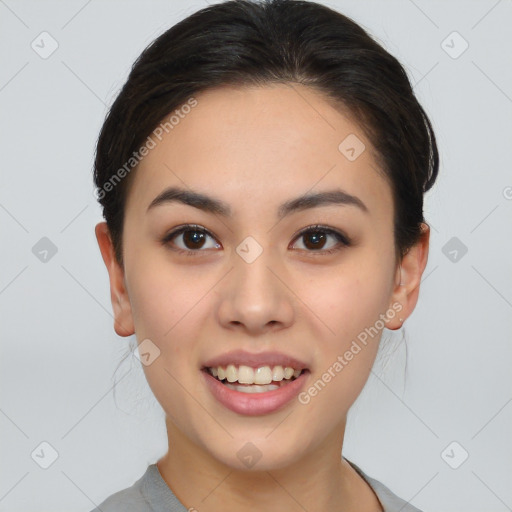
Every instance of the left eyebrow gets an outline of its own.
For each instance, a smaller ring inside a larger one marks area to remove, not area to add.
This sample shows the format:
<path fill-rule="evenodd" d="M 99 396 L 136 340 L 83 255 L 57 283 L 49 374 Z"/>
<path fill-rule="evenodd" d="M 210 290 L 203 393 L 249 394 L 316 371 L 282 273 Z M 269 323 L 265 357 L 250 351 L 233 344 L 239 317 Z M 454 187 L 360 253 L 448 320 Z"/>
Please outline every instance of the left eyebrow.
<path fill-rule="evenodd" d="M 353 206 L 358 208 L 365 213 L 369 213 L 368 209 L 361 199 L 340 189 L 325 191 L 313 194 L 307 194 L 286 202 L 279 207 L 277 217 L 281 219 L 295 212 L 331 204 L 335 204 Z M 176 187 L 169 187 L 159 194 L 148 206 L 147 211 L 155 207 L 166 203 L 177 202 L 191 206 L 210 213 L 219 214 L 225 217 L 231 216 L 232 212 L 230 206 L 226 203 L 220 200 L 204 194 Z"/>
<path fill-rule="evenodd" d="M 330 204 L 334 204 L 354 206 L 366 213 L 370 213 L 368 209 L 361 199 L 340 189 L 335 189 L 337 190 L 326 191 L 313 194 L 307 194 L 292 200 L 288 201 L 281 205 L 278 211 L 278 218 L 281 219 L 293 212 Z"/>

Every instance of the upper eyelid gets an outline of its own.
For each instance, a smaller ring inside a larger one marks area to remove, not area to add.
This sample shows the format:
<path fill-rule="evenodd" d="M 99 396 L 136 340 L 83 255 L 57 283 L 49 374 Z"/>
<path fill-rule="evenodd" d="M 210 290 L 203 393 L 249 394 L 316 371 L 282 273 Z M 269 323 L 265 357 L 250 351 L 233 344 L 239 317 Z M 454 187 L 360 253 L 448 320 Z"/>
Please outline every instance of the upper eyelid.
<path fill-rule="evenodd" d="M 296 233 L 294 234 L 294 238 L 295 238 L 305 233 L 317 231 L 323 231 L 330 234 L 339 235 L 346 237 L 342 232 L 337 229 L 327 226 L 325 226 L 321 224 L 314 224 L 301 229 Z"/>

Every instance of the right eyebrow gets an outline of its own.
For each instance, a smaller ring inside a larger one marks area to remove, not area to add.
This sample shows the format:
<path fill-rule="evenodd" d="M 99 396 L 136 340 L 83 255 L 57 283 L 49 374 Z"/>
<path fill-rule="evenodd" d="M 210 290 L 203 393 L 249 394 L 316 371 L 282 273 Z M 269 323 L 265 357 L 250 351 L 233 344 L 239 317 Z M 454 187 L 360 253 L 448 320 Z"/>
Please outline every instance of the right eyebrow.
<path fill-rule="evenodd" d="M 222 201 L 197 192 L 190 191 L 176 187 L 169 187 L 157 196 L 153 200 L 148 207 L 147 211 L 159 205 L 171 202 L 179 202 L 202 210 L 208 212 L 222 215 L 223 216 L 231 216 L 231 210 L 228 204 Z"/>

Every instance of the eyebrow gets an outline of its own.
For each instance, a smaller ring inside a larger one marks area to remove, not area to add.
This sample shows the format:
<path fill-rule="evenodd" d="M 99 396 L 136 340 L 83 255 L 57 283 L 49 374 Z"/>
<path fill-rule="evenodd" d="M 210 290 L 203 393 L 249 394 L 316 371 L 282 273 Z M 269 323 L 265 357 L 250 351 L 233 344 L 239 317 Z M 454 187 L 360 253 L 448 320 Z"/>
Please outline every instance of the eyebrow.
<path fill-rule="evenodd" d="M 356 207 L 366 213 L 370 212 L 361 199 L 340 189 L 336 189 L 312 194 L 307 194 L 285 202 L 278 208 L 277 217 L 281 219 L 295 212 L 322 206 L 334 204 L 352 206 Z M 176 202 L 191 206 L 206 212 L 221 215 L 225 217 L 229 217 L 233 214 L 229 205 L 221 200 L 209 196 L 204 194 L 176 187 L 168 187 L 152 200 L 147 209 L 148 211 L 160 205 Z"/>

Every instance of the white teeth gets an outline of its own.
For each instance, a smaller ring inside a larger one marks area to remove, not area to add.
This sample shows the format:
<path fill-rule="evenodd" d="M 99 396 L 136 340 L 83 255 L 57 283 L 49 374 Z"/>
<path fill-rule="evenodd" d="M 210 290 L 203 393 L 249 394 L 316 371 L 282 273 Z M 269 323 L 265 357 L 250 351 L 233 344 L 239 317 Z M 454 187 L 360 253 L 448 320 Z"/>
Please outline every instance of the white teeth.
<path fill-rule="evenodd" d="M 259 367 L 254 373 L 254 383 L 256 384 L 263 385 L 270 384 L 272 381 L 272 372 L 269 366 L 265 366 L 263 367 Z"/>
<path fill-rule="evenodd" d="M 268 385 L 259 385 L 249 386 L 237 385 L 226 383 L 225 385 L 231 389 L 242 392 L 250 394 L 255 393 L 261 393 L 274 390 L 279 388 L 281 386 L 272 384 Z"/>
<path fill-rule="evenodd" d="M 238 377 L 236 368 L 233 364 L 229 364 L 226 369 L 226 379 L 230 382 L 234 382 L 238 380 Z"/>
<path fill-rule="evenodd" d="M 299 377 L 302 370 L 290 367 L 276 366 L 272 367 L 268 366 L 262 366 L 255 369 L 251 367 L 243 365 L 238 366 L 230 364 L 225 367 L 220 366 L 208 368 L 208 371 L 215 377 L 222 381 L 226 379 L 228 383 L 251 384 L 255 384 L 268 387 L 273 382 L 281 382 L 283 379 L 288 380 Z"/>
<path fill-rule="evenodd" d="M 284 370 L 284 378 L 286 379 L 290 379 L 293 375 L 294 373 L 294 369 L 290 367 L 286 367 Z"/>
<path fill-rule="evenodd" d="M 251 367 L 245 366 L 240 366 L 238 369 L 238 382 L 242 384 L 251 384 L 256 381 L 254 379 L 255 375 L 255 371 Z"/>
<path fill-rule="evenodd" d="M 284 370 L 282 366 L 276 366 L 273 368 L 272 377 L 274 381 L 282 381 L 284 377 Z"/>

